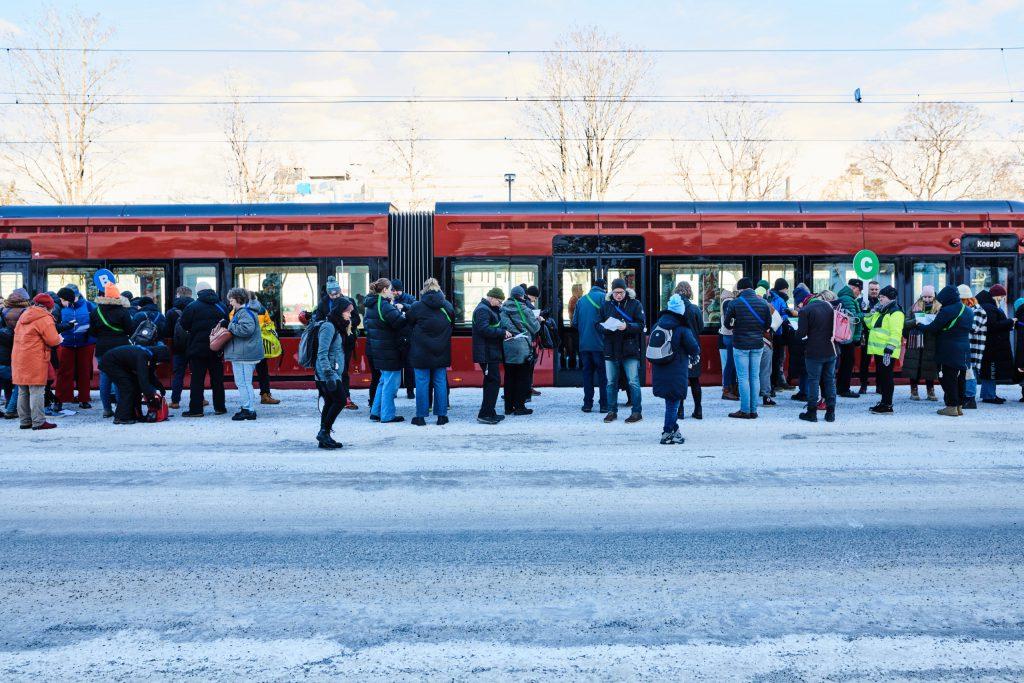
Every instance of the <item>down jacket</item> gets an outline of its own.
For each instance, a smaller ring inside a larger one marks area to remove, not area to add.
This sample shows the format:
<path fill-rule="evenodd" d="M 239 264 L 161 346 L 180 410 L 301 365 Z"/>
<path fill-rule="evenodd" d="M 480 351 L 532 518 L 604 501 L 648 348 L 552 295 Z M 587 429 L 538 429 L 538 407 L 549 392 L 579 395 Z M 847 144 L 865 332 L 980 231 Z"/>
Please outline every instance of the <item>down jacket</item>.
<path fill-rule="evenodd" d="M 645 316 L 642 304 L 637 300 L 631 290 L 627 290 L 626 296 L 622 302 L 617 302 L 608 294 L 595 324 L 598 333 L 602 335 L 604 358 L 609 360 L 636 359 L 640 358 L 642 349 L 642 340 L 646 326 Z M 600 324 L 610 317 L 624 322 L 627 327 L 623 330 L 608 330 Z"/>
<path fill-rule="evenodd" d="M 745 289 L 731 302 L 725 313 L 725 326 L 733 331 L 733 345 L 736 350 L 756 350 L 764 347 L 764 334 L 770 329 L 772 318 L 772 307 L 751 289 Z"/>
<path fill-rule="evenodd" d="M 60 308 L 61 323 L 73 325 L 70 330 L 62 335 L 64 340 L 60 346 L 67 348 L 82 348 L 96 343 L 90 332 L 91 324 L 91 312 L 96 306 L 80 295 L 73 304 Z"/>
<path fill-rule="evenodd" d="M 220 300 L 214 290 L 208 289 L 198 292 L 196 301 L 188 305 L 182 313 L 180 319 L 181 326 L 188 334 L 188 344 L 186 352 L 187 357 L 207 357 L 213 355 L 209 345 L 209 337 L 210 333 L 216 325 L 227 317 L 227 308 Z"/>
<path fill-rule="evenodd" d="M 524 302 L 509 297 L 501 306 L 500 323 L 503 329 L 512 333 L 513 337 L 503 341 L 504 363 L 511 365 L 526 363 L 532 351 L 533 339 L 540 329 L 540 324 L 533 312 L 528 309 Z"/>
<path fill-rule="evenodd" d="M 1015 320 L 1007 317 L 1004 311 L 996 303 L 989 291 L 980 291 L 977 296 L 978 303 L 985 311 L 987 318 L 987 326 L 984 350 L 978 376 L 978 380 L 1010 381 L 1014 375 L 1014 367 L 1010 333 L 1014 326 Z"/>
<path fill-rule="evenodd" d="M 446 368 L 451 365 L 451 341 L 455 311 L 451 303 L 446 300 L 441 291 L 428 291 L 421 295 L 420 301 L 413 304 L 406 315 L 410 331 L 409 365 L 417 369 L 433 369 Z"/>
<path fill-rule="evenodd" d="M 39 306 L 31 306 L 19 317 L 14 336 L 12 362 L 12 379 L 14 384 L 24 386 L 40 386 L 46 384 L 50 366 L 51 349 L 59 345 L 63 339 L 57 332 L 54 317 L 49 311 Z"/>
<path fill-rule="evenodd" d="M 473 362 L 478 364 L 499 363 L 503 361 L 503 340 L 505 336 L 505 332 L 500 323 L 500 307 L 492 307 L 487 299 L 482 299 L 474 310 L 472 318 L 472 346 Z"/>
<path fill-rule="evenodd" d="M 379 371 L 389 371 L 402 370 L 405 366 L 405 341 L 402 335 L 407 325 L 406 316 L 389 301 L 378 294 L 370 293 L 364 299 L 365 309 L 363 322 L 367 340 L 367 351 L 374 368 Z"/>
<path fill-rule="evenodd" d="M 967 369 L 970 351 L 969 337 L 973 324 L 973 310 L 961 303 L 957 289 L 951 286 L 945 286 L 936 297 L 942 306 L 933 322 L 923 328 L 925 332 L 937 332 L 936 353 L 936 360 L 939 364 L 959 369 Z"/>
<path fill-rule="evenodd" d="M 248 362 L 257 363 L 263 360 L 264 354 L 262 335 L 257 312 L 246 306 L 231 313 L 228 329 L 232 336 L 224 350 L 224 360 L 232 362 Z"/>
<path fill-rule="evenodd" d="M 672 332 L 673 358 L 668 364 L 651 364 L 653 396 L 671 400 L 682 400 L 686 397 L 689 375 L 689 366 L 699 355 L 700 348 L 697 337 L 693 333 L 686 321 L 684 316 L 664 309 L 659 315 L 656 325 Z"/>

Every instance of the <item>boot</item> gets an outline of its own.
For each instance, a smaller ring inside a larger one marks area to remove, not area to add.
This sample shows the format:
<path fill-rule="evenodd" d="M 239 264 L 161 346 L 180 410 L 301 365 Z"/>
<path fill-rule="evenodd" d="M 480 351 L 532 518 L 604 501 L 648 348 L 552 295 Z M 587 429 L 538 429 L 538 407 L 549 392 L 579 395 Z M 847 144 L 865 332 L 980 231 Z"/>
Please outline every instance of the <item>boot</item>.
<path fill-rule="evenodd" d="M 322 449 L 334 449 L 341 448 L 343 445 L 332 439 L 328 430 L 321 428 L 316 437 L 318 443 L 318 447 Z"/>
<path fill-rule="evenodd" d="M 777 402 L 769 396 L 762 396 L 762 405 L 765 407 L 773 407 L 777 406 Z"/>
<path fill-rule="evenodd" d="M 702 420 L 703 415 L 702 414 L 702 407 L 698 404 L 694 409 L 692 414 L 692 418 L 698 420 Z"/>
<path fill-rule="evenodd" d="M 891 414 L 894 412 L 892 406 L 880 402 L 874 406 L 868 409 L 871 412 L 877 414 Z"/>
<path fill-rule="evenodd" d="M 660 444 L 665 445 L 673 445 L 673 433 L 663 432 L 660 440 Z"/>
<path fill-rule="evenodd" d="M 676 445 L 680 445 L 685 443 L 685 439 L 680 433 L 677 428 L 671 436 L 672 440 L 672 444 Z"/>
<path fill-rule="evenodd" d="M 960 415 L 960 411 L 958 411 L 957 407 L 949 406 L 936 411 L 938 415 L 956 417 Z"/>
<path fill-rule="evenodd" d="M 357 405 L 350 399 L 352 398 L 348 398 L 345 407 L 344 405 L 344 409 L 349 410 L 357 410 L 359 409 Z"/>
<path fill-rule="evenodd" d="M 275 398 L 268 392 L 266 393 L 261 393 L 261 404 L 266 405 L 275 405 L 280 404 L 280 400 Z"/>
<path fill-rule="evenodd" d="M 740 399 L 738 391 L 738 384 L 733 384 L 723 391 L 723 399 L 733 401 L 739 401 Z"/>
<path fill-rule="evenodd" d="M 959 416 L 963 416 L 963 407 L 961 406 L 957 406 L 958 417 Z"/>
<path fill-rule="evenodd" d="M 919 392 L 918 386 L 911 386 L 910 400 L 916 401 L 920 401 L 921 399 Z"/>
<path fill-rule="evenodd" d="M 421 417 L 414 417 L 411 422 L 413 425 L 420 426 L 425 426 L 426 424 L 425 418 Z"/>
<path fill-rule="evenodd" d="M 826 408 L 825 421 L 830 423 L 835 422 L 835 406 L 831 406 Z"/>
<path fill-rule="evenodd" d="M 927 390 L 927 400 L 930 401 L 938 401 L 934 388 Z"/>
<path fill-rule="evenodd" d="M 963 409 L 977 409 L 977 403 L 976 399 L 972 397 L 965 400 L 962 406 Z"/>
<path fill-rule="evenodd" d="M 449 418 L 446 416 L 438 416 L 437 419 L 436 424 L 439 426 L 443 426 L 449 423 Z"/>
<path fill-rule="evenodd" d="M 810 422 L 817 422 L 817 407 L 808 407 L 806 411 L 798 415 L 799 419 Z"/>

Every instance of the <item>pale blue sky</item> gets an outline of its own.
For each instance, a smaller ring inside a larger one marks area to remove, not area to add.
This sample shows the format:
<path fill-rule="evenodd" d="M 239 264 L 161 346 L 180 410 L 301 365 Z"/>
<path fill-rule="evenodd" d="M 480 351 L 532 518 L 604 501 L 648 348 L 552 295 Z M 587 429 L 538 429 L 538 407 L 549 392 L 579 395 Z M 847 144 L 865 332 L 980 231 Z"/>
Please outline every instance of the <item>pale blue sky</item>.
<path fill-rule="evenodd" d="M 1008 46 L 1024 44 L 1024 0 L 905 2 L 611 2 L 605 1 L 413 2 L 258 0 L 143 2 L 77 2 L 85 13 L 98 12 L 117 29 L 112 45 L 120 47 L 438 48 L 545 48 L 573 26 L 593 24 L 622 36 L 627 43 L 642 47 L 835 47 Z M 434 55 L 133 55 L 118 86 L 121 92 L 168 95 L 221 93 L 227 72 L 235 73 L 249 92 L 285 94 L 343 94 L 500 95 L 529 93 L 538 71 L 538 56 Z M 879 92 L 951 92 L 1024 88 L 1024 52 L 1007 52 L 1005 70 L 1000 54 L 692 54 L 659 56 L 645 92 L 663 94 L 733 91 L 744 93 L 847 94 L 859 86 L 868 98 Z M 121 179 L 111 199 L 162 200 L 172 195 L 218 198 L 222 192 L 221 151 L 215 144 L 121 147 Z M 509 144 L 434 144 L 434 181 L 436 198 L 501 198 L 503 171 L 516 169 L 527 182 L 522 161 Z M 396 108 L 380 105 L 263 106 L 253 115 L 273 137 L 375 137 Z M 784 135 L 863 138 L 895 125 L 905 106 L 779 105 L 779 130 Z M 120 138 L 217 137 L 217 114 L 208 107 L 124 107 Z M 522 116 L 516 105 L 435 105 L 427 111 L 428 131 L 433 137 L 522 135 Z M 670 150 L 648 144 L 637 158 L 615 198 L 679 197 L 671 176 Z M 812 192 L 844 168 L 851 144 L 799 144 L 793 186 Z M 365 145 L 280 146 L 280 153 L 323 172 L 361 163 L 371 167 L 377 150 Z M 696 112 L 693 105 L 656 105 L 648 110 L 650 135 L 680 135 Z M 39 9 L 27 3 L 0 0 L 0 25 L 27 30 Z M 1024 122 L 1019 105 L 984 105 L 994 130 L 1009 132 Z"/>

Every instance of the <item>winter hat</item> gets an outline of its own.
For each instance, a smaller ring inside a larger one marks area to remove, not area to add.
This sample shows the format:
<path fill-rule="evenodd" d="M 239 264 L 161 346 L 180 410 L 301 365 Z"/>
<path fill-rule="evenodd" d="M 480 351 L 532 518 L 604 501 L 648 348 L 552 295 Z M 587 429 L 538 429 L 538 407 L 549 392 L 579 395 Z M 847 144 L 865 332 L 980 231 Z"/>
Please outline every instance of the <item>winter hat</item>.
<path fill-rule="evenodd" d="M 935 296 L 936 292 L 934 285 L 923 285 L 921 292 L 921 296 L 932 295 L 930 296 Z"/>
<path fill-rule="evenodd" d="M 896 300 L 898 296 L 898 293 L 895 287 L 891 286 L 887 286 L 882 288 L 879 292 L 880 296 L 884 296 L 891 300 Z"/>
<path fill-rule="evenodd" d="M 765 287 L 759 286 L 754 290 L 756 292 L 759 297 L 764 297 L 767 295 L 768 291 Z"/>
<path fill-rule="evenodd" d="M 787 280 L 783 278 L 779 278 L 775 280 L 774 287 L 775 290 L 778 291 L 788 290 L 790 286 Z"/>
<path fill-rule="evenodd" d="M 80 296 L 80 290 L 77 285 L 73 284 L 70 284 L 66 285 L 66 288 L 71 290 L 75 294 L 76 298 Z"/>
<path fill-rule="evenodd" d="M 105 284 L 104 293 L 104 297 L 111 299 L 117 299 L 121 297 L 121 295 L 118 289 L 116 284 L 112 283 Z"/>
<path fill-rule="evenodd" d="M 541 293 L 538 287 L 534 285 L 532 285 L 525 289 L 528 296 L 535 297 L 539 298 Z"/>
<path fill-rule="evenodd" d="M 52 297 L 49 294 L 43 293 L 38 294 L 32 299 L 33 303 L 40 305 L 49 310 L 53 310 L 55 303 Z"/>
<path fill-rule="evenodd" d="M 799 283 L 794 290 L 794 299 L 795 303 L 800 304 L 804 302 L 807 298 L 811 296 L 811 293 L 808 287 L 802 283 Z"/>
<path fill-rule="evenodd" d="M 605 289 L 607 285 L 607 281 L 603 278 L 598 278 L 593 281 L 593 286 L 597 287 L 601 289 Z"/>
<path fill-rule="evenodd" d="M 1001 296 L 1005 297 L 1007 294 L 1007 290 L 1002 284 L 996 283 L 990 287 L 989 292 L 994 297 Z"/>
<path fill-rule="evenodd" d="M 501 288 L 495 287 L 489 290 L 486 294 L 487 297 L 502 300 L 506 299 L 504 292 Z"/>
<path fill-rule="evenodd" d="M 70 303 L 74 303 L 77 298 L 75 292 L 68 287 L 64 287 L 59 289 L 57 293 L 59 298 Z"/>
<path fill-rule="evenodd" d="M 763 287 L 766 291 L 770 288 L 770 284 L 766 279 L 762 279 L 757 282 L 757 283 L 756 287 L 759 288 Z"/>
<path fill-rule="evenodd" d="M 326 290 L 328 294 L 335 292 L 341 292 L 341 288 L 338 282 L 335 277 L 329 276 L 326 283 Z"/>
<path fill-rule="evenodd" d="M 127 290 L 120 293 L 120 296 L 125 298 L 131 301 L 135 298 L 133 293 L 129 290 Z"/>
<path fill-rule="evenodd" d="M 681 315 L 685 314 L 685 303 L 682 297 L 678 294 L 673 294 L 669 299 L 667 307 L 669 311 Z"/>
<path fill-rule="evenodd" d="M 623 290 L 627 289 L 627 285 L 626 281 L 622 278 L 617 278 L 612 281 L 611 288 L 612 290 L 619 289 Z"/>
<path fill-rule="evenodd" d="M 752 282 L 750 278 L 743 277 L 738 280 L 737 285 L 737 290 L 743 290 L 752 289 Z"/>
<path fill-rule="evenodd" d="M 974 297 L 973 293 L 971 289 L 968 285 L 964 284 L 960 284 L 957 289 L 960 299 L 969 299 Z"/>
<path fill-rule="evenodd" d="M 1022 297 L 1017 299 L 1014 303 L 1014 310 L 1015 312 L 1021 308 L 1024 304 L 1024 297 Z"/>
<path fill-rule="evenodd" d="M 404 284 L 401 279 L 391 279 L 391 286 L 393 291 L 405 291 Z"/>
<path fill-rule="evenodd" d="M 864 284 L 862 279 L 856 278 L 851 278 L 847 284 L 851 287 L 855 287 L 863 290 Z"/>
<path fill-rule="evenodd" d="M 510 297 L 514 299 L 520 300 L 524 298 L 526 294 L 525 290 L 520 286 L 516 286 L 511 289 Z"/>

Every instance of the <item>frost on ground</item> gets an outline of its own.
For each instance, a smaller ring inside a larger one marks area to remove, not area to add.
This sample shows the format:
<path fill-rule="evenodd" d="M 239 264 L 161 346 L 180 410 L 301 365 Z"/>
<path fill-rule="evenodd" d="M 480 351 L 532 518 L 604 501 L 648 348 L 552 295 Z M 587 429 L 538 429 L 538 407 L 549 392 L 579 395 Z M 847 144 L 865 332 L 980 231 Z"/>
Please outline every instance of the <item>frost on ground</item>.
<path fill-rule="evenodd" d="M 234 423 L 225 417 L 116 428 L 91 411 L 63 419 L 58 430 L 29 436 L 10 421 L 0 464 L 0 680 L 325 679 L 507 679 L 1014 680 L 1024 679 L 1024 457 L 1020 443 L 1024 405 L 985 406 L 957 420 L 935 416 L 936 404 L 897 399 L 897 416 L 868 416 L 869 398 L 842 401 L 836 424 L 798 422 L 796 403 L 763 410 L 757 422 L 725 419 L 736 404 L 707 399 L 704 421 L 684 420 L 685 446 L 659 446 L 661 403 L 645 393 L 645 421 L 604 425 L 600 415 L 579 413 L 579 390 L 547 389 L 534 401 L 535 415 L 488 427 L 474 422 L 479 390 L 454 390 L 451 425 L 371 424 L 364 409 L 342 415 L 335 433 L 346 449 L 330 452 L 315 449 L 316 400 L 311 392 L 282 392 L 283 405 L 262 408 L 258 422 Z M 402 399 L 399 413 L 412 417 L 412 403 Z"/>

